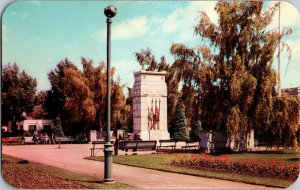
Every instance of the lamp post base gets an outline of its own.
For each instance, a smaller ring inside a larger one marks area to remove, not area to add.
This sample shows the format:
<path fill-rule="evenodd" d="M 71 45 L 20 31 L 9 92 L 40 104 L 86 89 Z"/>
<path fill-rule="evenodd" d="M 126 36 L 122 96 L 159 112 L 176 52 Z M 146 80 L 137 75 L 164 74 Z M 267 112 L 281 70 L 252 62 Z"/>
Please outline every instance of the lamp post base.
<path fill-rule="evenodd" d="M 115 180 L 113 179 L 104 179 L 103 182 L 103 184 L 115 184 Z"/>
<path fill-rule="evenodd" d="M 104 167 L 104 176 L 103 183 L 108 184 L 116 183 L 115 182 L 114 178 L 113 180 L 112 171 L 112 160 L 113 148 L 113 144 L 112 144 L 109 142 L 107 142 L 104 146 L 104 154 L 105 158 Z"/>

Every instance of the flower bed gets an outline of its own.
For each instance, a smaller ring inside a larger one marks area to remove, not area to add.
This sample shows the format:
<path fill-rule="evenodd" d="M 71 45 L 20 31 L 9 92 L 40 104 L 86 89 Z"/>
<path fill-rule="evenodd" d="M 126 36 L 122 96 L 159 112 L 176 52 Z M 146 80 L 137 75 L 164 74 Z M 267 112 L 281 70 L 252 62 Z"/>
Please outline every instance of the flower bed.
<path fill-rule="evenodd" d="M 185 156 L 172 161 L 171 164 L 172 166 L 181 167 L 198 170 L 205 170 L 209 171 L 222 172 L 235 173 L 250 176 L 271 178 L 278 179 L 282 179 L 290 181 L 294 181 L 298 178 L 299 172 L 299 168 L 300 164 L 287 164 L 278 160 L 264 160 L 260 161 L 254 160 L 238 160 L 240 161 L 230 159 L 228 156 L 220 155 L 222 156 L 212 156 L 203 153 L 199 155 L 192 155 L 191 157 Z"/>

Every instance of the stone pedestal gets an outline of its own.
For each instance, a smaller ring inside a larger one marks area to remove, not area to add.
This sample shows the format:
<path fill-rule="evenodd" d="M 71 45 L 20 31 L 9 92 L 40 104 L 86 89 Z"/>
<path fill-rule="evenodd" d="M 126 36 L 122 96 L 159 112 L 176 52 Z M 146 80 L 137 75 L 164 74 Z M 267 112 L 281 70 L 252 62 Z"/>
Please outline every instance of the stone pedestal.
<path fill-rule="evenodd" d="M 167 87 L 165 79 L 166 72 L 152 72 L 142 70 L 134 73 L 135 79 L 133 90 L 134 95 L 133 102 L 133 136 L 138 136 L 144 140 L 151 140 L 170 139 L 170 135 L 167 129 Z"/>
<path fill-rule="evenodd" d="M 208 153 L 220 150 L 224 150 L 229 149 L 235 151 L 240 151 L 251 150 L 255 148 L 254 145 L 254 130 L 252 129 L 246 134 L 245 138 L 244 140 L 243 135 L 239 136 L 236 137 L 230 140 L 229 136 L 225 133 L 212 131 L 201 131 L 200 134 L 200 146 L 201 150 L 207 153 Z"/>

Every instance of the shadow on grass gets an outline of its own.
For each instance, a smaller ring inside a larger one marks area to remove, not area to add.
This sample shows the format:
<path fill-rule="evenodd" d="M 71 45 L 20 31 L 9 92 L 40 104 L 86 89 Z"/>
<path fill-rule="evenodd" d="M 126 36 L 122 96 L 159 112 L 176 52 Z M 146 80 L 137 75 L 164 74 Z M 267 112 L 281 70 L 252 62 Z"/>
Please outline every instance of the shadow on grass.
<path fill-rule="evenodd" d="M 280 150 L 271 150 L 269 151 L 261 151 L 247 152 L 247 153 L 262 154 L 294 154 L 298 152 L 294 151 Z"/>
<path fill-rule="evenodd" d="M 288 159 L 288 161 L 300 161 L 300 158 L 290 158 L 292 159 Z"/>
<path fill-rule="evenodd" d="M 103 181 L 98 180 L 100 181 L 96 180 L 84 180 L 72 179 L 68 179 L 68 181 L 77 182 L 85 183 L 96 184 L 103 184 Z"/>

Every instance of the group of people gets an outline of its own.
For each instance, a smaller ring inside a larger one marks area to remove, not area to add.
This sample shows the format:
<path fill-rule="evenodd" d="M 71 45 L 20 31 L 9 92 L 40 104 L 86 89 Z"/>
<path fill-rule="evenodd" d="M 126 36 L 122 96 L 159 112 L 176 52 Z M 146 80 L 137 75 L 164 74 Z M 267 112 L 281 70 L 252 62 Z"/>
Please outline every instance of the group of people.
<path fill-rule="evenodd" d="M 51 134 L 51 138 L 49 137 L 47 133 L 42 133 L 40 134 L 36 132 L 34 132 L 32 140 L 34 142 L 37 144 L 53 144 L 57 143 L 55 141 L 55 137 L 53 133 Z"/>

